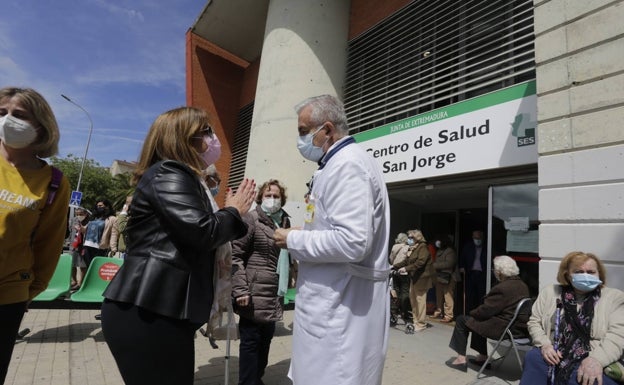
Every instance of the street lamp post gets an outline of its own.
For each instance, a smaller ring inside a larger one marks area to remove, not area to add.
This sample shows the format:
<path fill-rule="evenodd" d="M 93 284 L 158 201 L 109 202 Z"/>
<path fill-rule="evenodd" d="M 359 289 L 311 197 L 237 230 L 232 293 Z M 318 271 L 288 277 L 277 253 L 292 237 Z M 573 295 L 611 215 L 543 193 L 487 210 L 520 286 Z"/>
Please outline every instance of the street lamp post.
<path fill-rule="evenodd" d="M 79 193 L 84 168 L 86 160 L 91 139 L 92 132 L 93 128 L 93 122 L 89 113 L 81 106 L 75 102 L 65 95 L 61 94 L 62 97 L 83 111 L 87 116 L 89 120 L 90 124 L 89 132 L 84 154 L 81 165 L 78 178 L 76 189 Z"/>

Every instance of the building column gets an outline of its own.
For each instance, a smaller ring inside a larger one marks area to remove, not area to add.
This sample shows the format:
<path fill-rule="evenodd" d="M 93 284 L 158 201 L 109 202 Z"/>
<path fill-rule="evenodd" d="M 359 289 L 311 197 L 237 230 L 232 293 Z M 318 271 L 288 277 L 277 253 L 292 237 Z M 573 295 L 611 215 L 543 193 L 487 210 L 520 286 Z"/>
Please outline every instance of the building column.
<path fill-rule="evenodd" d="M 341 98 L 345 78 L 350 4 L 349 0 L 313 1 L 270 0 L 259 71 L 245 175 L 261 183 L 272 178 L 282 181 L 288 189 L 288 202 L 286 208 L 293 217 L 293 224 L 299 225 L 302 221 L 298 218 L 303 212 L 303 197 L 307 190 L 305 185 L 318 165 L 302 158 L 297 149 L 297 117 L 294 106 L 305 98 L 322 94 L 331 94 Z"/>

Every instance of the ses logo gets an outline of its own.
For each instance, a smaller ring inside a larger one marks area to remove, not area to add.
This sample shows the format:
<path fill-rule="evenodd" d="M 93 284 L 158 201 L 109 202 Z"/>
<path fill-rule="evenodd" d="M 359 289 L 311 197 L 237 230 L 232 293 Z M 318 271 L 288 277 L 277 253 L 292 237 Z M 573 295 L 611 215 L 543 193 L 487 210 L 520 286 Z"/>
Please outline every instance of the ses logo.
<path fill-rule="evenodd" d="M 530 114 L 526 113 L 517 114 L 513 123 L 511 123 L 512 129 L 512 136 L 517 137 L 517 146 L 520 147 L 535 144 L 535 133 L 537 122 L 530 119 Z"/>

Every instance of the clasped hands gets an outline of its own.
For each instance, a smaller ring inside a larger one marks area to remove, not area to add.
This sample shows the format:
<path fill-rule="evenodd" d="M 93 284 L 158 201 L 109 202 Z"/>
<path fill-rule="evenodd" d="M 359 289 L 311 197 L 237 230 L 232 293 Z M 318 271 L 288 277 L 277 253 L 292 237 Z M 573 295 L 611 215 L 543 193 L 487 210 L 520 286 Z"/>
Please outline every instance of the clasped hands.
<path fill-rule="evenodd" d="M 595 359 L 591 357 L 587 357 L 582 360 L 577 371 L 577 380 L 580 385 L 602 385 L 602 381 L 603 369 L 601 364 Z M 563 357 L 562 353 L 560 351 L 556 351 L 552 345 L 546 345 L 541 347 L 541 353 L 544 360 L 549 366 L 557 365 Z"/>

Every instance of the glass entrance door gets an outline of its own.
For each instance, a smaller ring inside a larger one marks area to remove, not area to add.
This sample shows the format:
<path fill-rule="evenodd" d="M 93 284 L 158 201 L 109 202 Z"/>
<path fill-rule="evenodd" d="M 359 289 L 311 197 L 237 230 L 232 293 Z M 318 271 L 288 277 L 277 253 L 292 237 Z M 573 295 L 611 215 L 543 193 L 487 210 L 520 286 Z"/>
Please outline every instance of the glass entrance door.
<path fill-rule="evenodd" d="M 538 215 L 538 186 L 536 182 L 519 184 L 491 186 L 489 190 L 489 203 L 488 244 L 488 264 L 490 265 L 493 258 L 499 255 L 508 255 L 516 261 L 520 269 L 520 276 L 529 287 L 532 296 L 537 296 L 539 283 L 539 247 L 538 228 L 539 224 Z M 487 273 L 491 275 L 491 265 Z M 487 283 L 492 283 L 489 277 Z"/>

